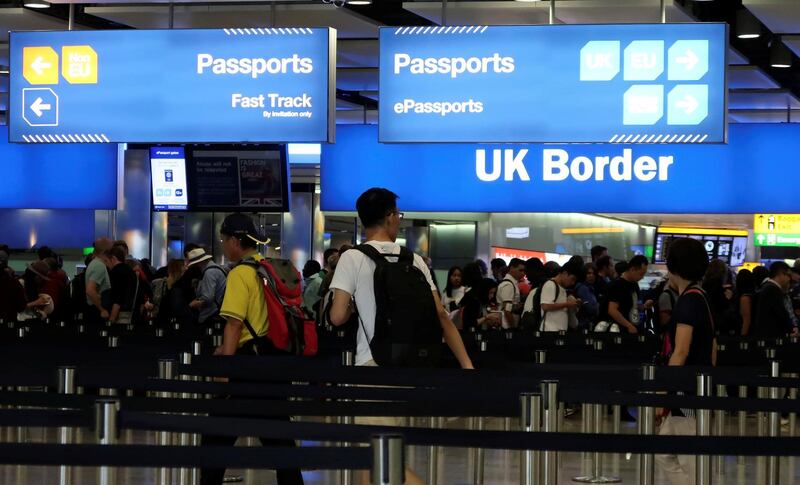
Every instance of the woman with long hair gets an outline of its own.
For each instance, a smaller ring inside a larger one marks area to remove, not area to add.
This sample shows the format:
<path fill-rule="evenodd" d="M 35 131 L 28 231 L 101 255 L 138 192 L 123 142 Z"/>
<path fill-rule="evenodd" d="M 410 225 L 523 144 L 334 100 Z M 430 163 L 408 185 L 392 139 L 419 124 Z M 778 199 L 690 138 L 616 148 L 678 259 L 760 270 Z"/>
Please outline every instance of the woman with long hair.
<path fill-rule="evenodd" d="M 442 304 L 448 312 L 456 310 L 465 294 L 469 289 L 462 284 L 463 276 L 462 269 L 458 266 L 452 266 L 448 272 L 446 286 L 442 294 L 441 300 Z"/>

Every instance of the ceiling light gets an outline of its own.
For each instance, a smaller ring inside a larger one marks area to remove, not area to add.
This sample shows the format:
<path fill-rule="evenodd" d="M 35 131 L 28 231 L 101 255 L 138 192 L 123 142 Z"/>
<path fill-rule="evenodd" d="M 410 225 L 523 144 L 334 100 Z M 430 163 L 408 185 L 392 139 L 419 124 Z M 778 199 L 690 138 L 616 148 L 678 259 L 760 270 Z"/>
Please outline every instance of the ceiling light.
<path fill-rule="evenodd" d="M 779 38 L 775 38 L 770 45 L 770 65 L 775 68 L 790 68 L 792 64 L 792 52 L 781 42 Z"/>
<path fill-rule="evenodd" d="M 50 4 L 46 1 L 42 0 L 25 0 L 23 5 L 28 8 L 41 9 L 49 8 Z"/>
<path fill-rule="evenodd" d="M 751 39 L 760 37 L 761 33 L 761 26 L 757 19 L 745 9 L 743 8 L 737 12 L 736 25 L 736 34 L 739 39 Z"/>
<path fill-rule="evenodd" d="M 346 3 L 349 5 L 354 6 L 372 5 L 372 0 L 350 0 Z"/>

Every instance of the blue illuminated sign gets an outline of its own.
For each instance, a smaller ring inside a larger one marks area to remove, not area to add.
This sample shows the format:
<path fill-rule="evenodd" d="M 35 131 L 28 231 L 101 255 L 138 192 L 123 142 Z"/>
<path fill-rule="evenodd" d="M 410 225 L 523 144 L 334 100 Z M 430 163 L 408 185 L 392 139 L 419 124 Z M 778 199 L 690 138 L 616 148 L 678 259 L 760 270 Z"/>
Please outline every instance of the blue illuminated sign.
<path fill-rule="evenodd" d="M 0 208 L 7 209 L 117 209 L 117 167 L 118 145 L 78 146 L 52 145 L 21 145 L 8 143 L 6 130 L 0 130 Z M 65 222 L 58 228 L 73 228 Z"/>
<path fill-rule="evenodd" d="M 334 140 L 335 30 L 327 28 L 239 28 L 212 30 L 21 32 L 11 34 L 10 60 L 11 66 L 9 123 L 11 142 L 42 143 L 155 142 L 324 142 Z"/>
<path fill-rule="evenodd" d="M 457 143 L 494 142 L 527 142 L 720 143 L 726 141 L 726 79 L 727 25 L 723 23 L 693 23 L 689 24 L 424 27 L 380 28 L 380 112 L 379 137 L 381 142 L 434 142 Z"/>
<path fill-rule="evenodd" d="M 340 126 L 336 145 L 323 145 L 321 173 L 322 209 L 328 211 L 353 211 L 359 194 L 371 187 L 386 187 L 400 195 L 399 205 L 402 210 L 428 212 L 589 212 L 612 213 L 800 213 L 800 200 L 786 194 L 787 181 L 800 179 L 800 168 L 793 154 L 800 153 L 800 124 L 731 124 L 729 144 L 704 145 L 544 144 L 381 144 L 376 142 L 376 126 Z"/>

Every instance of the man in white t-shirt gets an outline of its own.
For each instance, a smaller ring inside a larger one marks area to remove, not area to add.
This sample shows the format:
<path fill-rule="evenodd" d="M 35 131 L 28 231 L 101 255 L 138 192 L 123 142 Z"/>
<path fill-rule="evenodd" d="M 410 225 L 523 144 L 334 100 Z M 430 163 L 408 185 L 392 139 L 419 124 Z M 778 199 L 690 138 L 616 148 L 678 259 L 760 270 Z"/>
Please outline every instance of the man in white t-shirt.
<path fill-rule="evenodd" d="M 517 326 L 519 320 L 520 302 L 521 301 L 519 283 L 525 274 L 525 261 L 514 257 L 510 262 L 508 268 L 508 272 L 504 278 L 499 282 L 496 297 L 502 311 L 502 324 L 503 328 L 512 328 Z"/>
<path fill-rule="evenodd" d="M 566 331 L 569 327 L 569 311 L 579 309 L 582 303 L 580 300 L 567 295 L 567 288 L 573 287 L 579 279 L 583 269 L 577 260 L 571 260 L 562 267 L 558 275 L 543 284 L 541 299 L 541 314 L 542 330 L 550 332 Z"/>
<path fill-rule="evenodd" d="M 374 288 L 375 262 L 358 250 L 352 250 L 344 253 L 339 260 L 330 286 L 334 293 L 334 298 L 330 313 L 330 320 L 333 325 L 344 325 L 357 308 L 360 320 L 357 336 L 356 366 L 376 366 L 369 344 L 374 335 L 377 309 Z M 402 215 L 397 208 L 397 195 L 387 189 L 372 188 L 362 194 L 356 204 L 360 220 L 365 228 L 368 243 L 383 254 L 400 254 L 400 247 L 396 241 Z M 472 363 L 465 349 L 459 333 L 441 304 L 439 296 L 427 266 L 420 256 L 415 254 L 413 263 L 424 275 L 429 285 L 442 328 L 444 339 L 463 369 L 472 369 Z M 391 418 L 359 418 L 356 423 L 373 425 L 400 426 L 399 420 Z M 406 470 L 406 484 L 423 484 L 422 480 L 411 471 Z M 365 484 L 367 478 L 364 473 L 361 479 Z"/>

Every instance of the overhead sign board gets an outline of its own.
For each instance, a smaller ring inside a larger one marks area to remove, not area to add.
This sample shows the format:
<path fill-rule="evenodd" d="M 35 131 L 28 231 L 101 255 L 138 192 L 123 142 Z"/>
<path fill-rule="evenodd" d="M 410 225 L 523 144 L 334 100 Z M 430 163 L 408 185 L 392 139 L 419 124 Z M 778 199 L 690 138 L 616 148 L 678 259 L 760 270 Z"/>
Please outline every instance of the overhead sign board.
<path fill-rule="evenodd" d="M 756 246 L 768 246 L 789 247 L 800 246 L 800 214 L 756 214 L 754 218 L 754 240 Z"/>
<path fill-rule="evenodd" d="M 726 74 L 727 26 L 722 23 L 671 24 L 420 27 L 380 28 L 380 141 L 385 142 L 566 142 L 675 143 L 720 143 L 726 141 Z"/>
<path fill-rule="evenodd" d="M 249 28 L 210 30 L 146 30 L 39 32 L 14 32 L 10 38 L 10 141 L 15 142 L 46 143 L 143 142 L 307 142 L 333 141 L 334 136 L 335 30 L 327 28 Z"/>
<path fill-rule="evenodd" d="M 322 209 L 328 211 L 353 211 L 359 194 L 371 187 L 386 187 L 400 195 L 399 205 L 403 210 L 425 212 L 540 212 L 744 214 L 762 212 L 767 208 L 779 213 L 800 213 L 800 201 L 775 188 L 777 173 L 782 181 L 800 179 L 800 168 L 793 154 L 800 153 L 800 124 L 731 124 L 729 144 L 706 145 L 528 144 L 383 144 L 376 142 L 376 126 L 341 126 L 335 144 L 323 145 L 321 172 Z M 747 180 L 746 196 L 732 189 Z"/>

